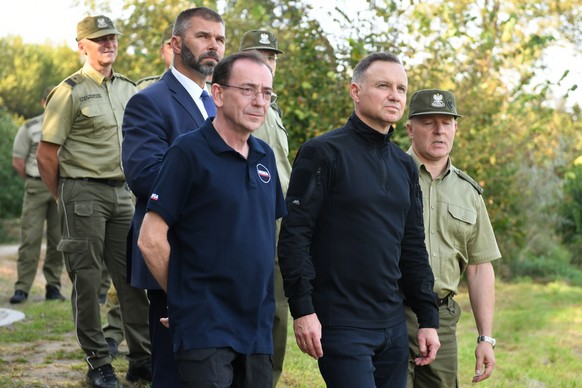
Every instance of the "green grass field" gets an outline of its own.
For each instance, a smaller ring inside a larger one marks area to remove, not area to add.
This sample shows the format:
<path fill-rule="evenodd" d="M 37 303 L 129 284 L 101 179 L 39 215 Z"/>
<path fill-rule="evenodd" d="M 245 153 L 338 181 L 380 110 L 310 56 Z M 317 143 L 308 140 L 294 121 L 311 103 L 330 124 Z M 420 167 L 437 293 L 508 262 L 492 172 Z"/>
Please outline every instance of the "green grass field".
<path fill-rule="evenodd" d="M 497 339 L 496 356 L 497 365 L 492 378 L 479 384 L 480 387 L 529 387 L 533 388 L 582 387 L 582 287 L 573 287 L 563 283 L 539 284 L 524 281 L 515 284 L 497 283 L 497 298 L 494 335 Z M 72 332 L 73 328 L 69 302 L 44 302 L 44 283 L 39 276 L 28 302 L 22 305 L 10 306 L 7 299 L 12 295 L 15 276 L 15 257 L 0 260 L 0 307 L 17 309 L 26 313 L 26 319 L 8 326 L 0 327 L 0 387 L 81 387 L 86 369 L 83 357 Z M 295 343 L 290 324 L 284 372 L 278 387 L 317 388 L 325 386 L 317 368 L 317 362 L 299 351 Z M 458 332 L 461 387 L 469 387 L 474 373 L 474 352 L 477 333 L 471 312 L 467 294 L 463 292 L 456 297 L 463 310 Z M 127 369 L 127 361 L 119 357 L 113 364 L 122 377 Z M 70 284 L 64 275 L 63 280 L 63 294 L 70 298 Z"/>

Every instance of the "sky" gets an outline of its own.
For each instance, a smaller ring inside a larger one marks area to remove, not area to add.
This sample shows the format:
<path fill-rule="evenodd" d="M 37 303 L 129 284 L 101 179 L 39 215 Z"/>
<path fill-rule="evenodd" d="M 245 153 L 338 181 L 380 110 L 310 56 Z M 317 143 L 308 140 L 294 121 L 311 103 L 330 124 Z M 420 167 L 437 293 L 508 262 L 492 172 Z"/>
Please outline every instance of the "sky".
<path fill-rule="evenodd" d="M 72 7 L 73 0 L 18 0 L 10 2 L 10 6 L 4 8 L 0 15 L 0 37 L 15 36 L 20 36 L 25 43 L 51 43 L 56 45 L 65 44 L 76 50 L 77 46 L 75 39 L 76 33 L 76 25 L 87 13 L 87 7 Z M 557 82 L 568 66 L 573 67 L 561 87 L 555 86 L 556 95 L 562 95 L 571 84 L 578 84 L 578 88 L 575 92 L 571 92 L 568 105 L 573 105 L 575 101 L 582 107 L 582 53 L 572 57 L 573 47 L 556 47 L 548 52 L 545 60 L 549 70 L 539 77 L 540 81 L 547 79 L 552 82 Z M 322 2 L 313 0 L 309 0 L 316 10 L 318 15 L 326 15 L 326 10 L 330 9 L 331 1 Z M 339 0 L 332 2 L 344 10 L 354 6 L 358 1 Z M 111 8 L 115 11 L 121 11 L 122 0 L 110 0 Z M 328 23 L 332 29 L 334 23 Z M 575 62 L 579 65 L 572 66 Z M 2 0 L 3 4 L 8 0 Z"/>

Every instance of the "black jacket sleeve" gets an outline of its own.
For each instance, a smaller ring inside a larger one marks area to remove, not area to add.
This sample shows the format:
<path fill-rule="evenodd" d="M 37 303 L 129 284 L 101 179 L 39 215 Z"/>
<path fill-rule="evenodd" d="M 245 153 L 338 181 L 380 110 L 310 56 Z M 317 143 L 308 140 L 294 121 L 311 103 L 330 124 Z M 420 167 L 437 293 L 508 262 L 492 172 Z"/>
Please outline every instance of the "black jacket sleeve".
<path fill-rule="evenodd" d="M 399 264 L 402 276 L 400 280 L 400 286 L 407 303 L 413 310 L 417 316 L 420 328 L 439 328 L 439 323 L 438 307 L 436 303 L 437 295 L 433 292 L 434 284 L 434 276 L 428 260 L 428 256 L 425 244 L 425 234 L 423 221 L 422 194 L 418 179 L 418 172 L 411 158 L 409 169 L 411 176 L 411 206 L 407 220 L 402 245 L 401 256 Z"/>
<path fill-rule="evenodd" d="M 291 315 L 295 318 L 314 313 L 314 309 L 311 294 L 313 288 L 312 283 L 315 277 L 315 271 L 310 255 L 310 245 L 318 215 L 325 195 L 327 176 L 329 172 L 328 164 L 321 155 L 322 153 L 316 142 L 311 141 L 304 144 L 297 153 L 293 166 L 286 198 L 288 213 L 283 219 L 278 244 L 278 253 L 280 266 L 284 282 L 284 289 L 289 303 Z"/>

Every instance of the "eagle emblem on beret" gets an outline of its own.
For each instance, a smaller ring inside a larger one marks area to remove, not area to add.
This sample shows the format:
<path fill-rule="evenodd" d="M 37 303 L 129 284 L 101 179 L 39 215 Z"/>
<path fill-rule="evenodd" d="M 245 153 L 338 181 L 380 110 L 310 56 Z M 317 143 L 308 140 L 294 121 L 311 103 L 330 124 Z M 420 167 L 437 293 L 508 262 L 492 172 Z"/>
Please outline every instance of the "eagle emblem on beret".
<path fill-rule="evenodd" d="M 269 35 L 265 33 L 263 33 L 260 36 L 260 40 L 258 41 L 262 44 L 271 44 L 270 40 L 269 39 Z"/>
<path fill-rule="evenodd" d="M 445 106 L 445 104 L 443 101 L 443 95 L 439 93 L 437 93 L 432 96 L 432 98 L 433 100 L 431 104 L 432 106 L 437 108 L 441 108 Z"/>
<path fill-rule="evenodd" d="M 97 19 L 97 27 L 100 29 L 108 28 L 109 24 L 108 24 L 106 19 L 102 17 L 101 17 Z"/>

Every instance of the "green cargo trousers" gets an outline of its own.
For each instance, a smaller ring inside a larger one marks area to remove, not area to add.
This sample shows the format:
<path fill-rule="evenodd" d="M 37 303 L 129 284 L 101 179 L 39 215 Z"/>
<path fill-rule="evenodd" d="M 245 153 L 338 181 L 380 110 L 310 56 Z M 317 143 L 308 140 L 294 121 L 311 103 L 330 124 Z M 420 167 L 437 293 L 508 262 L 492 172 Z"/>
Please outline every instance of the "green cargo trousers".
<path fill-rule="evenodd" d="M 47 226 L 47 245 L 46 254 L 42 270 L 47 284 L 60 288 L 61 282 L 60 278 L 63 270 L 63 254 L 57 250 L 60 234 L 59 216 L 57 206 L 47 187 L 40 179 L 28 178 L 25 182 L 25 189 L 21 219 L 21 239 L 18 251 L 17 266 L 17 280 L 15 284 L 15 290 L 20 290 L 29 293 L 35 278 L 40 257 L 45 221 Z"/>
<path fill-rule="evenodd" d="M 461 314 L 461 309 L 457 302 L 451 297 L 445 305 L 439 307 L 439 313 L 440 325 L 437 331 L 441 345 L 439 349 L 435 360 L 426 366 L 417 367 L 414 362 L 414 358 L 419 352 L 419 348 L 417 338 L 418 325 L 416 316 L 410 307 L 405 307 L 406 316 L 409 341 L 409 362 L 407 388 L 454 388 L 459 386 L 458 381 L 458 354 L 456 331 Z"/>
<path fill-rule="evenodd" d="M 61 179 L 59 186 L 59 210 L 62 234 L 59 248 L 63 253 L 67 270 L 73 285 L 71 300 L 76 333 L 79 344 L 87 356 L 86 360 L 92 370 L 112 362 L 102 328 L 99 301 L 99 293 L 102 280 L 102 266 L 106 265 L 118 295 L 128 351 L 129 367 L 139 367 L 150 359 L 150 347 L 148 323 L 148 300 L 144 290 L 134 288 L 129 285 L 126 278 L 126 239 L 134 209 L 129 189 L 124 182 L 116 183 L 83 179 Z"/>

